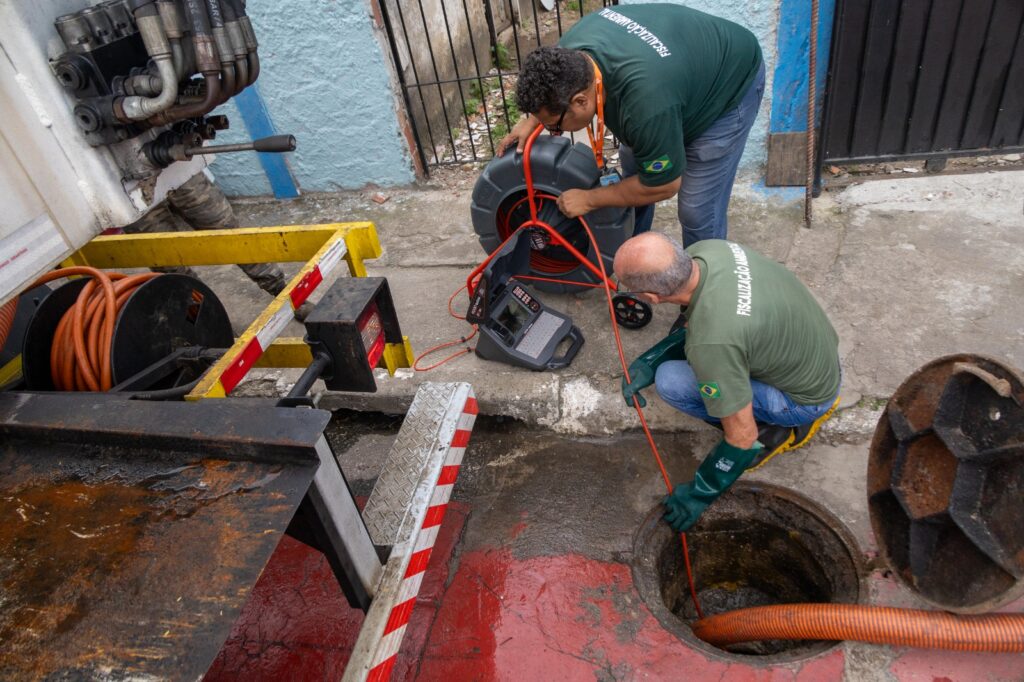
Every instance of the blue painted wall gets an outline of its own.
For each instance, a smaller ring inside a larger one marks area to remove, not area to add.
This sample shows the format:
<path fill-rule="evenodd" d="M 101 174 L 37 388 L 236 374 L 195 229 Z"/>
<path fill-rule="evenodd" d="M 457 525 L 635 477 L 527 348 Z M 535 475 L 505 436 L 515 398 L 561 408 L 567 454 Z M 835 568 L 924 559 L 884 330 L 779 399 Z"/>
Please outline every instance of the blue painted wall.
<path fill-rule="evenodd" d="M 288 164 L 295 181 L 305 192 L 360 188 L 368 184 L 393 187 L 415 181 L 412 157 L 399 127 L 396 109 L 403 106 L 393 85 L 387 43 L 373 21 L 369 0 L 251 0 L 248 7 L 260 41 L 263 70 L 256 87 L 278 132 L 296 134 L 299 150 L 289 155 Z M 763 174 L 769 132 L 794 132 L 806 130 L 807 53 L 811 0 L 687 0 L 684 4 L 723 17 L 747 27 L 758 37 L 765 56 L 768 80 L 760 114 L 752 130 L 741 165 L 741 175 L 754 182 Z M 272 194 L 272 189 L 254 153 L 219 156 L 212 169 L 226 192 L 236 195 Z M 820 0 L 818 63 L 819 107 L 825 81 L 835 0 Z M 234 102 L 221 108 L 231 118 L 233 129 L 219 135 L 217 142 L 236 142 L 250 138 Z M 623 4 L 634 4 L 640 0 L 621 0 Z"/>
<path fill-rule="evenodd" d="M 386 186 L 408 184 L 414 180 L 413 166 L 406 141 L 400 132 L 395 111 L 398 102 L 392 89 L 389 57 L 385 54 L 386 45 L 374 27 L 369 0 L 252 0 L 246 5 L 259 40 L 262 72 L 256 85 L 278 132 L 295 134 L 299 148 L 287 160 L 299 187 L 306 192 L 359 188 L 371 183 Z M 219 156 L 211 168 L 226 193 L 234 195 L 271 194 L 270 185 L 253 152 Z M 232 129 L 218 134 L 217 143 L 239 142 L 250 138 L 235 104 L 230 102 L 220 109 L 231 118 Z"/>
<path fill-rule="evenodd" d="M 770 132 L 806 132 L 807 126 L 808 49 L 810 41 L 811 5 L 810 0 L 782 0 L 780 9 L 777 56 L 774 72 L 773 105 L 771 111 Z M 823 96 L 829 59 L 835 0 L 820 0 L 816 62 L 817 114 L 820 125 L 820 108 Z"/>

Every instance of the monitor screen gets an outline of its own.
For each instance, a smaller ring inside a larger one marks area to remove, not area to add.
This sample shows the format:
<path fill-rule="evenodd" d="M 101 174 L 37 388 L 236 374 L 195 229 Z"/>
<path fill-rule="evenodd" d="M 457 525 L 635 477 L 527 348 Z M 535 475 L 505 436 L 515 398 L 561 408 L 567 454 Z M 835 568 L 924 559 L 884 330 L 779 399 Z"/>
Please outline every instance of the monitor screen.
<path fill-rule="evenodd" d="M 498 316 L 497 321 L 513 335 L 517 335 L 529 318 L 529 312 L 519 301 L 514 298 L 509 298 L 507 304 Z"/>

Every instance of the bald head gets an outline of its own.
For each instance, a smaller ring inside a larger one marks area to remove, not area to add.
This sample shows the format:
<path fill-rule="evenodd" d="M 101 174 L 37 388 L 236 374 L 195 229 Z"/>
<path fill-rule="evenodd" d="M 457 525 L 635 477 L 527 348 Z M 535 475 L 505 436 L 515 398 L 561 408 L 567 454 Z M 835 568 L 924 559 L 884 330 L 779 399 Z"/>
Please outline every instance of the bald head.
<path fill-rule="evenodd" d="M 629 239 L 617 250 L 614 260 L 613 267 L 616 277 L 627 291 L 653 293 L 663 298 L 669 297 L 682 291 L 689 280 L 693 271 L 692 260 L 679 242 L 663 234 L 654 232 L 647 232 Z"/>

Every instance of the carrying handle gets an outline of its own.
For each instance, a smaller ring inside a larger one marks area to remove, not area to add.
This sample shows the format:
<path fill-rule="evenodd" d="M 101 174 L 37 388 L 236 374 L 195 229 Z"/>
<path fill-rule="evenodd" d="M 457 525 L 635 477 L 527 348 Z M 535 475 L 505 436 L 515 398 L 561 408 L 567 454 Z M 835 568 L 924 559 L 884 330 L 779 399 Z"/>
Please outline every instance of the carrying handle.
<path fill-rule="evenodd" d="M 552 358 L 547 364 L 547 369 L 560 369 L 569 365 L 583 345 L 585 340 L 579 328 L 573 325 L 566 337 L 572 339 L 572 343 L 562 356 Z"/>
<path fill-rule="evenodd" d="M 953 374 L 964 373 L 971 374 L 985 383 L 999 396 L 1005 398 L 1009 398 L 1012 394 L 1011 385 L 1009 381 L 1000 378 L 972 363 L 960 362 L 955 362 L 953 368 Z"/>

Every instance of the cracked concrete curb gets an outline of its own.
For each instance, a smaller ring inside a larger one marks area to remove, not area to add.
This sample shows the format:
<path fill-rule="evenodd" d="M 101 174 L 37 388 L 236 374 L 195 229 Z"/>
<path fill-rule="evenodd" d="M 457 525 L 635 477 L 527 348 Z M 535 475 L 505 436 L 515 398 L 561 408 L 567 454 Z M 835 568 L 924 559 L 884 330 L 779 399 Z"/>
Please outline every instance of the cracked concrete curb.
<path fill-rule="evenodd" d="M 610 436 L 640 429 L 641 425 L 635 411 L 625 406 L 619 392 L 619 377 L 606 374 L 594 376 L 546 374 L 529 376 L 531 380 L 516 382 L 500 381 L 475 383 L 474 389 L 483 415 L 511 418 L 535 427 L 548 429 L 561 435 L 581 437 Z M 400 414 L 408 410 L 420 382 L 433 379 L 403 368 L 393 377 L 378 369 L 378 391 L 374 393 L 347 393 L 324 390 L 321 383 L 316 394 L 319 408 L 332 411 L 342 409 Z M 871 437 L 885 404 L 885 398 L 864 399 L 855 391 L 843 391 L 841 403 L 834 416 L 822 426 L 818 438 L 831 444 L 859 442 Z M 706 424 L 680 413 L 660 400 L 651 388 L 645 391 L 648 403 L 643 413 L 650 428 L 657 432 L 695 432 L 710 430 Z M 236 389 L 235 395 L 249 397 L 276 397 L 283 394 L 299 374 L 298 370 L 267 370 L 259 372 Z"/>
<path fill-rule="evenodd" d="M 839 335 L 845 398 L 839 412 L 821 429 L 821 440 L 837 443 L 860 441 L 871 436 L 886 400 L 906 378 L 929 361 L 954 353 L 973 352 L 1024 368 L 1023 325 L 1017 311 L 1024 278 L 1024 257 L 1020 191 L 1024 171 L 872 181 L 824 194 L 816 202 L 813 228 L 803 227 L 800 204 L 738 185 L 729 209 L 729 237 L 783 263 L 800 276 L 824 307 Z M 388 278 L 403 330 L 417 354 L 470 334 L 465 322 L 448 315 L 449 300 L 483 256 L 470 220 L 470 195 L 477 173 L 465 171 L 449 186 L 395 191 L 388 202 L 377 206 L 363 192 L 305 196 L 294 202 L 249 201 L 235 204 L 241 222 L 250 226 L 365 220 L 376 223 L 385 256 L 366 263 L 370 275 Z M 639 429 L 639 419 L 620 399 L 618 361 L 606 307 L 596 291 L 544 295 L 544 303 L 571 316 L 588 340 L 571 367 L 555 372 L 535 373 L 465 355 L 430 372 L 401 371 L 396 377 L 381 377 L 377 394 L 323 393 L 323 408 L 405 412 L 420 381 L 466 381 L 474 386 L 484 414 L 506 416 L 568 436 L 604 436 Z M 266 303 L 261 293 L 233 267 L 209 270 L 209 280 L 237 320 L 253 319 Z M 626 359 L 633 358 L 662 338 L 677 312 L 659 305 L 649 326 L 620 335 Z M 699 431 L 707 427 L 672 410 L 647 389 L 647 419 L 656 432 Z M 673 202 L 659 203 L 653 229 L 679 234 Z M 253 389 L 278 395 L 287 383 L 263 372 Z M 287 336 L 302 336 L 302 325 L 291 324 Z M 465 310 L 465 296 L 455 301 L 455 308 Z"/>

